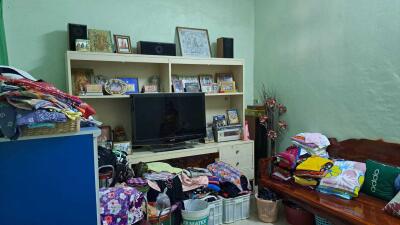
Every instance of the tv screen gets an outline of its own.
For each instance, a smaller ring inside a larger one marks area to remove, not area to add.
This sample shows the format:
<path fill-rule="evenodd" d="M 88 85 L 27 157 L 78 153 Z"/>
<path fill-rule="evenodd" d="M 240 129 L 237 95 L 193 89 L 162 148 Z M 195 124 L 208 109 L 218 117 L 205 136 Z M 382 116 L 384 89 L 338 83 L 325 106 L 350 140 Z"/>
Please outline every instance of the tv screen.
<path fill-rule="evenodd" d="M 132 95 L 132 111 L 133 145 L 153 145 L 187 141 L 187 140 L 204 138 L 206 134 L 205 105 L 205 97 L 204 93 L 157 93 L 153 94 L 136 94 Z"/>

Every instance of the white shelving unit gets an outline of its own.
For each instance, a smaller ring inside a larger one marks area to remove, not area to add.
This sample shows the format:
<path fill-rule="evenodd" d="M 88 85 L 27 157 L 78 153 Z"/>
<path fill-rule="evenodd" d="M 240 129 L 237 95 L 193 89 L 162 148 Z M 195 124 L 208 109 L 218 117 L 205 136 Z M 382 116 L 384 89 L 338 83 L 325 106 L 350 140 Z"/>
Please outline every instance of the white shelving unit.
<path fill-rule="evenodd" d="M 67 51 L 66 54 L 67 87 L 70 94 L 74 94 L 73 89 L 71 69 L 76 68 L 80 68 L 93 69 L 95 75 L 101 74 L 107 78 L 130 77 L 137 77 L 139 81 L 139 89 L 144 85 L 148 83 L 148 79 L 157 74 L 160 78 L 160 82 L 161 92 L 168 93 L 172 92 L 171 84 L 172 75 L 187 76 L 197 76 L 203 74 L 211 74 L 215 77 L 216 73 L 232 73 L 238 90 L 233 93 L 219 93 L 205 94 L 206 98 L 206 122 L 211 124 L 213 115 L 222 114 L 226 114 L 226 110 L 236 108 L 238 111 L 242 124 L 244 124 L 244 99 L 245 87 L 244 60 L 240 59 L 210 58 L 190 58 L 174 56 L 157 56 L 149 55 L 83 52 Z M 102 96 L 79 96 L 94 107 L 97 111 L 96 118 L 108 125 L 114 126 L 123 126 L 127 133 L 128 137 L 131 137 L 131 120 L 130 115 L 131 103 L 128 95 L 106 95 Z"/>

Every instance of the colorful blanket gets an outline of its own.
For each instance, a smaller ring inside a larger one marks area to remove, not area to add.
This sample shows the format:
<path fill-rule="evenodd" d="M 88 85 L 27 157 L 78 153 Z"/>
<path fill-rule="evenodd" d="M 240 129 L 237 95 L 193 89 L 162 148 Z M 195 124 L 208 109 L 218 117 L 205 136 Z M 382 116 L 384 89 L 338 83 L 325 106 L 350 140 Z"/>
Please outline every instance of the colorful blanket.
<path fill-rule="evenodd" d="M 325 177 L 321 179 L 320 183 L 317 189 L 323 193 L 332 194 L 346 199 L 350 199 L 353 197 L 357 197 L 360 189 L 364 181 L 366 167 L 365 163 L 350 161 L 339 160 L 334 162 L 334 166 L 330 169 Z"/>

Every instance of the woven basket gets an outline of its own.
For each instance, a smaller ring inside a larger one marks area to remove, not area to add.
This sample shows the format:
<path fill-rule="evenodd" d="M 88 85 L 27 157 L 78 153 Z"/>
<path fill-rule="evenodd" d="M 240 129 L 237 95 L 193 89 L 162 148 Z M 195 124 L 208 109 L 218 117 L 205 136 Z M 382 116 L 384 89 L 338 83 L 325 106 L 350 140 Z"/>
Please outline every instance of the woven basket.
<path fill-rule="evenodd" d="M 25 126 L 21 127 L 22 136 L 30 136 L 51 135 L 64 133 L 68 133 L 79 132 L 80 130 L 80 118 L 76 118 L 78 119 L 72 120 L 68 119 L 67 122 L 61 123 L 55 123 L 55 127 L 53 128 L 42 127 L 40 128 L 29 128 Z"/>

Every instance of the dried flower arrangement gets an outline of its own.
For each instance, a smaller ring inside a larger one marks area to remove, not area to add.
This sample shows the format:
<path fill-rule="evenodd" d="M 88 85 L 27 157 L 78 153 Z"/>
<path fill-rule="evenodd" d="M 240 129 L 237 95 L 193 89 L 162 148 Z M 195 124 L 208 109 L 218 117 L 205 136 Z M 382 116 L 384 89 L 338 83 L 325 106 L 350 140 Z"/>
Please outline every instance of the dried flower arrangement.
<path fill-rule="evenodd" d="M 265 127 L 266 131 L 267 146 L 268 146 L 267 152 L 268 156 L 272 156 L 276 154 L 276 145 L 279 140 L 282 136 L 283 133 L 287 131 L 288 125 L 286 121 L 280 119 L 281 116 L 287 112 L 287 108 L 282 104 L 278 102 L 276 96 L 267 91 L 267 87 L 263 84 L 260 92 L 263 103 L 265 110 L 265 114 L 260 116 L 259 120 L 261 124 Z"/>

